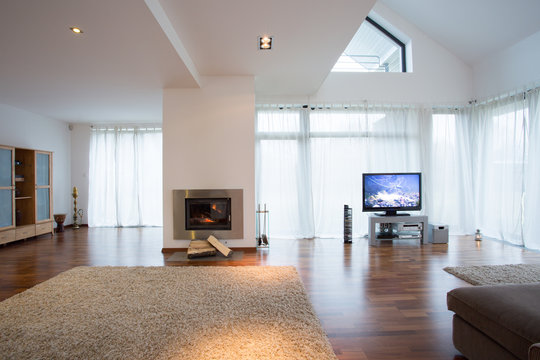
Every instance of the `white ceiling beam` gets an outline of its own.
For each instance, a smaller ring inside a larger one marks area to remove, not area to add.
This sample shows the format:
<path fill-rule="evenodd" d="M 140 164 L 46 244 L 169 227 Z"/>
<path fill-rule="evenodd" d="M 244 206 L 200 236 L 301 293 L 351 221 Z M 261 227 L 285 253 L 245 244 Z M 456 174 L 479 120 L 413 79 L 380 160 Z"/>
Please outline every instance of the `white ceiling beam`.
<path fill-rule="evenodd" d="M 200 88 L 201 84 L 200 75 L 195 66 L 189 54 L 185 48 L 180 38 L 160 3 L 159 0 L 144 0 L 154 17 L 157 21 L 182 61 L 191 74 Z"/>

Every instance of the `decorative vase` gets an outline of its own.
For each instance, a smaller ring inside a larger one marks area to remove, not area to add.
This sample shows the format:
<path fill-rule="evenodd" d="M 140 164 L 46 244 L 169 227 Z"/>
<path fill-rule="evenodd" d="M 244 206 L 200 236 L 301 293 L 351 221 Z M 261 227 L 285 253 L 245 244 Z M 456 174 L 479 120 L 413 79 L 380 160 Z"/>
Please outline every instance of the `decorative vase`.
<path fill-rule="evenodd" d="M 66 216 L 66 214 L 54 214 L 54 219 L 57 224 L 56 231 L 57 232 L 64 232 L 64 226 L 63 224 L 65 220 Z"/>

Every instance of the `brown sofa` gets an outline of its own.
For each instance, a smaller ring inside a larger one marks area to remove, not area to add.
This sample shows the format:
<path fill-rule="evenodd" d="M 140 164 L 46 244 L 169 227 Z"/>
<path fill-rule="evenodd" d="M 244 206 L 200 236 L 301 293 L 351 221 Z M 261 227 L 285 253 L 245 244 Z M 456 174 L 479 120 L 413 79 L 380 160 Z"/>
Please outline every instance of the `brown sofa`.
<path fill-rule="evenodd" d="M 453 341 L 455 348 L 470 360 L 480 360 L 484 359 L 497 360 L 519 359 L 524 360 L 540 360 L 540 283 L 520 284 L 466 287 L 451 290 L 447 295 L 447 301 L 448 309 L 454 312 L 453 323 Z"/>

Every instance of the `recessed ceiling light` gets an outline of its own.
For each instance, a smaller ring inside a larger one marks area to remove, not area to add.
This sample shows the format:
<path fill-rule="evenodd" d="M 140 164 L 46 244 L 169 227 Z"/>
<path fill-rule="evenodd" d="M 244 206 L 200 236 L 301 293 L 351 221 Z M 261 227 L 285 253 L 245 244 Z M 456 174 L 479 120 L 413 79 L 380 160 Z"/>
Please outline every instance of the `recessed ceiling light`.
<path fill-rule="evenodd" d="M 73 33 L 80 34 L 84 32 L 79 28 L 77 27 L 70 27 L 70 29 Z"/>
<path fill-rule="evenodd" d="M 272 46 L 273 38 L 272 36 L 263 35 L 258 38 L 259 50 L 271 50 Z"/>

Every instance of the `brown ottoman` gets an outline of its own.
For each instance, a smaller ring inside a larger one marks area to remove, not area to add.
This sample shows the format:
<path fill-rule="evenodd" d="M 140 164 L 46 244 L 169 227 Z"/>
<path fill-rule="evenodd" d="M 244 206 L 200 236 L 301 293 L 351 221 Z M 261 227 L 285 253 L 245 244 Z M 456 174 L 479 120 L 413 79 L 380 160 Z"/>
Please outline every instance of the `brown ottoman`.
<path fill-rule="evenodd" d="M 533 344 L 540 342 L 540 283 L 533 284 L 521 284 L 465 287 L 452 290 L 447 295 L 447 308 L 455 313 L 453 320 L 453 342 L 455 347 L 470 360 L 488 359 L 493 360 L 520 359 L 525 360 L 529 359 L 529 348 L 531 353 L 531 360 L 538 354 L 538 345 L 533 348 Z"/>

